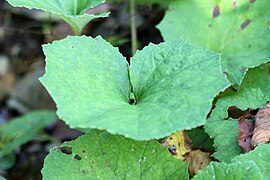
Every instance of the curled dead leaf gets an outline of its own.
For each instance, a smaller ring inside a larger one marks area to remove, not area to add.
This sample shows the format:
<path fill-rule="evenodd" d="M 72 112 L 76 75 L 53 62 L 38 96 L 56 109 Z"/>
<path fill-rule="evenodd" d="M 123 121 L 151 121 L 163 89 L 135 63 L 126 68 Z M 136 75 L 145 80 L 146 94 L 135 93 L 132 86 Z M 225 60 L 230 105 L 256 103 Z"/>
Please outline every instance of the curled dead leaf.
<path fill-rule="evenodd" d="M 245 153 L 249 152 L 252 149 L 251 144 L 251 140 L 253 132 L 254 127 L 253 122 L 249 122 L 244 119 L 240 118 L 238 121 L 238 131 L 239 129 L 238 138 L 238 142 L 240 146 L 241 146 Z"/>
<path fill-rule="evenodd" d="M 210 164 L 211 160 L 211 154 L 208 152 L 204 152 L 200 150 L 194 150 L 185 155 L 186 160 L 184 161 L 188 162 L 189 166 L 188 168 L 189 170 L 190 175 L 193 176 L 200 170 L 201 170 L 205 167 Z"/>
<path fill-rule="evenodd" d="M 259 143 L 268 143 L 270 140 L 270 103 L 269 103 L 264 106 L 260 108 L 258 112 L 255 116 L 255 124 L 253 134 L 253 138 L 252 136 L 251 143 L 252 147 L 256 147 Z"/>
<path fill-rule="evenodd" d="M 190 139 L 187 134 L 187 131 L 178 131 L 177 133 L 173 134 L 170 136 L 164 139 L 162 143 L 163 146 L 168 147 L 168 148 L 172 154 L 174 154 L 177 159 L 183 160 L 185 159 L 184 156 L 185 154 L 191 151 L 191 147 L 192 143 Z"/>

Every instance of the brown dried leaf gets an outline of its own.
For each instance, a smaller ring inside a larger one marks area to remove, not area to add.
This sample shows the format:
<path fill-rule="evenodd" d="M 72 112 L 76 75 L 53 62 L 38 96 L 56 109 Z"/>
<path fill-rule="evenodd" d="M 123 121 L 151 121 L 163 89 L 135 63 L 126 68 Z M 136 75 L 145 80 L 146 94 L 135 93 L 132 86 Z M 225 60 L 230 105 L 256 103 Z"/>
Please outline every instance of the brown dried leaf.
<path fill-rule="evenodd" d="M 252 149 L 251 144 L 251 140 L 253 132 L 254 127 L 253 122 L 248 122 L 243 119 L 240 118 L 238 121 L 238 130 L 239 128 L 238 141 L 239 145 L 243 148 L 244 152 L 245 153 L 249 152 Z"/>
<path fill-rule="evenodd" d="M 204 152 L 200 150 L 194 150 L 190 152 L 185 156 L 186 158 L 186 160 L 185 161 L 189 163 L 189 167 L 188 167 L 190 175 L 193 176 L 200 170 L 204 168 L 205 167 L 210 164 L 211 160 L 211 154 L 208 152 Z"/>
<path fill-rule="evenodd" d="M 178 131 L 177 133 L 173 134 L 165 139 L 164 140 L 162 144 L 164 146 L 168 147 L 169 150 L 175 155 L 177 159 L 183 160 L 185 159 L 184 156 L 185 154 L 191 151 L 191 147 L 192 143 L 190 139 L 187 134 L 187 131 Z"/>
<path fill-rule="evenodd" d="M 253 136 L 251 142 L 252 147 L 256 147 L 259 143 L 268 143 L 270 140 L 270 103 L 269 103 L 264 106 L 260 108 L 258 112 L 255 116 L 255 127 L 253 132 Z"/>

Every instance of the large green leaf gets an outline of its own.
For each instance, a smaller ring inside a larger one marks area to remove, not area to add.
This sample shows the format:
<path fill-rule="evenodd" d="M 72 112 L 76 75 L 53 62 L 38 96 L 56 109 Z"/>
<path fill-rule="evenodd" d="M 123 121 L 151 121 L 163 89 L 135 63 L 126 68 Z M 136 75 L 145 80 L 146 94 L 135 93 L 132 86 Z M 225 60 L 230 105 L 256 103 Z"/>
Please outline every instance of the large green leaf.
<path fill-rule="evenodd" d="M 160 29 L 165 40 L 170 40 L 178 37 L 182 37 L 190 43 L 201 46 L 222 54 L 222 58 L 221 62 L 223 72 L 228 73 L 228 79 L 234 84 L 240 84 L 244 76 L 249 68 L 257 66 L 269 60 L 270 44 L 270 33 L 269 28 L 270 10 L 270 1 L 264 0 L 239 0 L 235 1 L 229 0 L 210 0 L 205 3 L 205 0 L 180 0 L 172 3 L 164 19 L 158 27 Z"/>
<path fill-rule="evenodd" d="M 79 35 L 84 27 L 89 22 L 93 19 L 100 17 L 107 17 L 108 13 L 102 13 L 94 15 L 95 14 L 89 14 L 85 13 L 88 9 L 92 8 L 106 1 L 104 0 L 7 0 L 10 4 L 16 7 L 25 7 L 30 9 L 34 8 L 36 9 L 40 9 L 44 11 L 49 12 L 61 17 L 64 20 L 70 25 L 75 33 L 75 34 Z"/>
<path fill-rule="evenodd" d="M 205 123 L 205 119 L 212 105 L 213 98 L 222 90 L 228 86 L 225 76 L 220 72 L 219 61 L 219 55 L 204 49 L 189 45 L 180 40 L 165 43 L 158 45 L 150 45 L 141 51 L 137 52 L 135 56 L 131 60 L 130 75 L 128 64 L 117 49 L 99 37 L 94 39 L 90 37 L 68 37 L 67 39 L 44 46 L 47 66 L 45 75 L 41 80 L 57 104 L 58 110 L 58 115 L 68 123 L 72 128 L 92 128 L 105 129 L 112 133 L 117 133 L 140 140 L 145 140 L 164 137 L 179 130 L 190 129 Z M 131 87 L 129 77 L 130 76 L 132 83 L 136 101 L 134 104 L 130 104 L 131 100 Z"/>
<path fill-rule="evenodd" d="M 10 153 L 21 145 L 29 141 L 34 138 L 37 132 L 42 128 L 54 122 L 57 118 L 55 112 L 47 111 L 35 111 L 14 119 L 9 123 L 0 126 L 0 132 L 1 136 L 0 145 L 0 158 L 1 158 L 6 155 L 10 154 Z"/>
<path fill-rule="evenodd" d="M 155 141 L 136 141 L 119 136 L 115 136 L 111 135 L 106 132 L 102 133 L 94 130 L 87 134 L 78 138 L 79 139 L 73 141 L 64 143 L 61 148 L 55 148 L 51 150 L 49 155 L 46 158 L 42 172 L 44 180 L 48 179 L 51 180 L 63 179 L 67 180 L 80 179 L 80 180 L 87 179 L 87 180 L 92 179 L 150 179 L 188 179 L 187 163 L 178 160 L 171 156 L 167 149 Z M 62 153 L 60 149 L 70 149 L 71 152 Z"/>
<path fill-rule="evenodd" d="M 238 119 L 234 119 L 230 118 L 227 121 L 228 116 L 227 109 L 231 106 L 235 106 L 242 110 L 255 109 L 267 103 L 268 100 L 270 100 L 270 80 L 268 72 L 268 65 L 263 65 L 254 69 L 250 69 L 245 78 L 241 86 L 239 91 L 230 95 L 220 98 L 216 104 L 216 106 L 212 113 L 210 117 L 207 121 L 205 127 L 206 132 L 214 139 L 214 144 L 217 152 L 214 153 L 214 157 L 224 162 L 228 162 L 234 157 L 242 152 L 242 150 L 238 144 L 237 138 L 238 136 Z"/>
<path fill-rule="evenodd" d="M 268 159 L 266 158 L 270 156 L 270 145 L 268 144 L 260 144 L 256 149 L 246 154 L 241 155 L 234 158 L 229 164 L 216 162 L 212 163 L 203 170 L 198 172 L 198 174 L 193 178 L 196 180 L 211 180 L 218 179 L 235 180 L 233 179 L 242 180 L 261 180 L 268 179 L 270 176 L 270 163 Z"/>

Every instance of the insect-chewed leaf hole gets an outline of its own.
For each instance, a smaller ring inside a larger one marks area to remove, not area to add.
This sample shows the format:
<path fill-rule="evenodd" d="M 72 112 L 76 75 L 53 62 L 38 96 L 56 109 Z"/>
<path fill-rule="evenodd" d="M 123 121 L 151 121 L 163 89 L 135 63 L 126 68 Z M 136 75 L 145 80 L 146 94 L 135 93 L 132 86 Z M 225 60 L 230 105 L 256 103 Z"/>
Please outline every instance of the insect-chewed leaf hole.
<path fill-rule="evenodd" d="M 63 153 L 68 155 L 72 154 L 72 148 L 70 147 L 65 146 L 57 148 Z"/>

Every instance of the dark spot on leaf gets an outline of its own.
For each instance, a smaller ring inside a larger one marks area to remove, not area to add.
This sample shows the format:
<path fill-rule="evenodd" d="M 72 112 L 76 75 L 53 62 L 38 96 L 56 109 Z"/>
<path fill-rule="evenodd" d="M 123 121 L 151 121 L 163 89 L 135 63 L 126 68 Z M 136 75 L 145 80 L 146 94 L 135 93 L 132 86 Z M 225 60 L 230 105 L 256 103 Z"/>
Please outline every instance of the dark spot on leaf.
<path fill-rule="evenodd" d="M 72 148 L 70 147 L 65 146 L 63 147 L 59 147 L 58 149 L 63 153 L 68 155 L 72 154 Z"/>
<path fill-rule="evenodd" d="M 74 46 L 71 46 L 71 48 L 74 48 Z"/>
<path fill-rule="evenodd" d="M 82 159 L 81 156 L 80 157 L 77 153 L 74 157 L 75 159 L 80 160 Z"/>
<path fill-rule="evenodd" d="M 223 73 L 227 76 L 229 75 L 228 71 L 224 71 Z"/>
<path fill-rule="evenodd" d="M 199 163 L 202 165 L 203 163 L 204 162 Z"/>
<path fill-rule="evenodd" d="M 250 24 L 251 20 L 250 19 L 246 19 L 241 25 L 240 28 L 241 26 L 241 30 L 242 30 L 248 26 Z"/>
<path fill-rule="evenodd" d="M 231 4 L 232 8 L 236 8 L 237 6 L 237 2 L 236 1 L 232 2 L 232 6 Z"/>
<path fill-rule="evenodd" d="M 211 28 L 213 26 L 210 24 L 208 24 L 208 27 Z"/>
<path fill-rule="evenodd" d="M 251 44 L 250 45 L 249 43 L 248 48 L 251 48 Z"/>
<path fill-rule="evenodd" d="M 82 153 L 85 153 L 86 152 L 85 149 L 82 149 Z"/>
<path fill-rule="evenodd" d="M 240 72 L 244 72 L 247 68 L 245 66 L 241 66 L 239 69 Z"/>
<path fill-rule="evenodd" d="M 83 174 L 87 174 L 88 172 L 88 170 L 84 169 L 82 171 Z"/>
<path fill-rule="evenodd" d="M 220 8 L 217 4 L 214 9 L 212 14 L 213 18 L 215 18 L 219 16 L 220 14 Z"/>
<path fill-rule="evenodd" d="M 256 2 L 256 0 L 250 0 L 250 3 L 252 3 Z"/>
<path fill-rule="evenodd" d="M 91 163 L 94 164 L 94 161 L 92 159 Z"/>
<path fill-rule="evenodd" d="M 178 144 L 179 148 L 181 145 L 179 141 Z"/>

